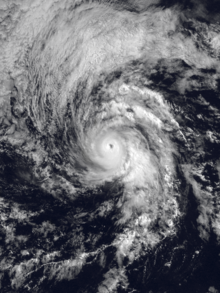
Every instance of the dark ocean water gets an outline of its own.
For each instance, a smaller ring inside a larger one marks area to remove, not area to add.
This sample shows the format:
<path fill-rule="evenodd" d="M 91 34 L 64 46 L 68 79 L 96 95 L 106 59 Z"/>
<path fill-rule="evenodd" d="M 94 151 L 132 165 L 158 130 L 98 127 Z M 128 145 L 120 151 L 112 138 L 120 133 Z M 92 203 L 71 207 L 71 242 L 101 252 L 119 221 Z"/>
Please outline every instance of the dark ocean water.
<path fill-rule="evenodd" d="M 219 64 L 220 46 L 219 6 L 217 2 L 183 1 L 111 1 L 36 1 L 2 2 L 0 6 L 1 57 L 0 90 L 0 268 L 1 292 L 96 293 L 118 292 L 131 293 L 195 293 L 220 292 L 220 248 L 219 152 L 220 140 L 220 68 Z"/>

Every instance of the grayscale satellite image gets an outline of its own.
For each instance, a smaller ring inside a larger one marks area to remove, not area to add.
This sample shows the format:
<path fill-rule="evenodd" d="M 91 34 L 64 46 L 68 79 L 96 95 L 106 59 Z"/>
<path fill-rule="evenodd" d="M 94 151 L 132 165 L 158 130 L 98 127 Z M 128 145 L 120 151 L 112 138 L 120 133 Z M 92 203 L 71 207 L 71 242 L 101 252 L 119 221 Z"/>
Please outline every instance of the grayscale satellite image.
<path fill-rule="evenodd" d="M 0 0 L 0 292 L 7 293 L 220 293 L 220 0 L 214 0 L 10 0 Z"/>

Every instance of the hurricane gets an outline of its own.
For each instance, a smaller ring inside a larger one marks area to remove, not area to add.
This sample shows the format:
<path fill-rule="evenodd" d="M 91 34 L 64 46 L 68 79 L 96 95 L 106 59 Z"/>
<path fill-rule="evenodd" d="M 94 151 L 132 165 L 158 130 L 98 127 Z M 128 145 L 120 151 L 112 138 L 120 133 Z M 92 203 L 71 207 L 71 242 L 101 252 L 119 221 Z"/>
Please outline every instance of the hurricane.
<path fill-rule="evenodd" d="M 220 203 L 219 194 L 220 162 L 219 157 L 220 93 L 220 8 L 217 1 L 166 1 L 160 0 L 121 1 L 35 0 L 1 1 L 0 6 L 0 221 L 0 287 L 3 293 L 13 292 L 120 293 L 195 293 L 220 292 L 219 274 L 220 270 Z"/>

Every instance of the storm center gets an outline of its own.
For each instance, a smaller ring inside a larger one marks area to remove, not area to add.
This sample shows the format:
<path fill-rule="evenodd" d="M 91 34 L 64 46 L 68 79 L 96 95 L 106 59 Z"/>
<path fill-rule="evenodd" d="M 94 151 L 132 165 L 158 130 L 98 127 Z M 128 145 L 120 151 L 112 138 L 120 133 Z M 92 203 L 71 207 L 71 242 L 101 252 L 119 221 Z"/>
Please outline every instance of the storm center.
<path fill-rule="evenodd" d="M 119 136 L 115 133 L 110 132 L 105 134 L 98 137 L 95 143 L 94 144 L 93 151 L 95 155 L 93 158 L 95 162 L 99 164 L 102 167 L 107 170 L 111 170 L 116 169 L 121 165 L 123 157 L 124 151 L 123 143 L 122 142 Z"/>

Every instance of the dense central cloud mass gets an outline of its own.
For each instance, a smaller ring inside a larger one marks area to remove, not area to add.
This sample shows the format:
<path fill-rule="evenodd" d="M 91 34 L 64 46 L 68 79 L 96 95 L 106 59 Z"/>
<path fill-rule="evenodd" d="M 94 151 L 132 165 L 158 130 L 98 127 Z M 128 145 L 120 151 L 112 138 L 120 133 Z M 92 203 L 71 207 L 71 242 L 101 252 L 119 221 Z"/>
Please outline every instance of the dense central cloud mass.
<path fill-rule="evenodd" d="M 103 293 L 109 292 L 170 293 L 179 292 L 188 293 L 218 292 L 212 285 L 218 286 L 220 226 L 219 173 L 219 109 L 220 69 L 219 65 L 220 47 L 218 12 L 213 13 L 209 5 L 195 0 L 181 3 L 162 1 L 76 1 L 36 1 L 21 1 L 10 6 L 3 2 L 0 12 L 0 30 L 2 34 L 2 64 L 0 98 L 0 176 L 2 238 L 4 242 L 0 266 L 4 272 L 2 279 L 3 292 L 46 292 Z M 209 268 L 213 274 L 207 281 L 205 267 Z M 205 279 L 199 279 L 200 273 Z"/>
<path fill-rule="evenodd" d="M 111 133 L 110 130 L 108 133 L 104 134 L 100 137 L 93 137 L 93 140 L 97 140 L 97 142 L 92 142 L 91 149 L 92 147 L 92 153 L 90 154 L 94 154 L 94 162 L 95 162 L 103 168 L 101 169 L 110 170 L 117 170 L 120 166 L 121 165 L 125 150 L 119 136 L 115 133 Z"/>

